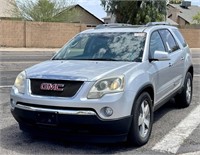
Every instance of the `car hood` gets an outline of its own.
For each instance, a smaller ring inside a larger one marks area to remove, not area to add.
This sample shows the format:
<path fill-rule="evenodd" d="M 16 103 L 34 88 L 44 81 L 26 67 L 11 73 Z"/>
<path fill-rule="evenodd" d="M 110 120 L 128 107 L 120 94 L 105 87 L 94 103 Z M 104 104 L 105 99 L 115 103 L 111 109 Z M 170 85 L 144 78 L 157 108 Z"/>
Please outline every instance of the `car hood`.
<path fill-rule="evenodd" d="M 90 61 L 70 60 L 63 61 L 57 60 L 49 60 L 51 61 L 46 61 L 42 63 L 36 65 L 26 70 L 27 78 L 34 79 L 53 79 L 66 80 L 87 81 L 95 81 L 101 78 L 103 78 L 113 76 L 117 76 L 122 75 L 133 67 L 135 67 L 139 64 L 134 62 L 129 62 L 109 61 Z"/>

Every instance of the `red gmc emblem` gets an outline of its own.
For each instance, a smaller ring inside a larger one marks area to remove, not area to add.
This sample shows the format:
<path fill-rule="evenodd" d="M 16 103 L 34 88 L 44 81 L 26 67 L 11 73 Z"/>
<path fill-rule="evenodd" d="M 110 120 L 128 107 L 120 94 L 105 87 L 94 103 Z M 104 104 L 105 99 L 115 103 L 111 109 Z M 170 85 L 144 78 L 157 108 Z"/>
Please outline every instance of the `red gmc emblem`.
<path fill-rule="evenodd" d="M 64 86 L 66 85 L 62 84 L 57 84 L 47 83 L 43 83 L 40 85 L 40 89 L 43 90 L 48 90 L 59 91 L 63 91 L 64 90 Z"/>

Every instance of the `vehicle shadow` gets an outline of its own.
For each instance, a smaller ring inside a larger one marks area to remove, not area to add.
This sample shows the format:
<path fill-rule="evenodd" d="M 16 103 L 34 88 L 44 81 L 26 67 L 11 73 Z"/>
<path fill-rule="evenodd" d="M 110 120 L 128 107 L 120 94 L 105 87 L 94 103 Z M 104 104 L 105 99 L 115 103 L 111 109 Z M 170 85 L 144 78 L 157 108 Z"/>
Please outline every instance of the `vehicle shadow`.
<path fill-rule="evenodd" d="M 131 146 L 126 143 L 106 144 L 107 143 L 102 144 L 98 143 L 90 143 L 85 140 L 87 142 L 71 142 L 66 140 L 62 138 L 55 138 L 55 136 L 42 136 L 28 133 L 20 131 L 17 123 L 15 121 L 14 124 L 0 130 L 0 136 L 1 148 L 3 148 L 12 152 L 23 154 L 111 154 L 129 152 L 136 150 L 139 151 L 145 150 L 146 146 L 140 147 L 135 147 Z M 161 108 L 155 112 L 154 117 L 154 122 L 155 122 L 162 118 L 165 114 L 174 109 L 175 109 L 174 102 L 170 101 Z"/>
<path fill-rule="evenodd" d="M 43 136 L 35 135 L 20 131 L 18 126 L 17 123 L 16 124 L 0 130 L 0 136 L 1 148 L 17 153 L 24 154 L 114 154 L 112 153 L 127 151 L 135 149 L 136 148 L 127 145 L 126 143 L 108 144 L 91 143 L 85 142 L 74 142 L 66 141 L 65 139 L 61 138 L 57 138 L 49 136 Z"/>
<path fill-rule="evenodd" d="M 158 121 L 169 112 L 173 110 L 177 110 L 179 108 L 176 106 L 175 99 L 173 98 L 157 110 L 154 112 L 154 123 Z"/>

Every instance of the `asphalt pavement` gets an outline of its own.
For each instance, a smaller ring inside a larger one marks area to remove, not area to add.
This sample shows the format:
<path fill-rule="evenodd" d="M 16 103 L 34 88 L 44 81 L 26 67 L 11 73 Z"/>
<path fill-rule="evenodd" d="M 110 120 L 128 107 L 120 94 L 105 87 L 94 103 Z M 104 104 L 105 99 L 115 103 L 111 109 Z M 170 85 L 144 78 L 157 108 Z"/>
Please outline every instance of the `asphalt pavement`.
<path fill-rule="evenodd" d="M 10 88 L 13 84 L 17 74 L 26 68 L 51 58 L 54 52 L 59 49 L 29 49 L 23 48 L 19 49 L 11 48 L 0 48 L 0 120 L 0 154 L 77 154 L 131 154 L 138 155 L 136 154 L 153 155 L 177 154 L 184 155 L 200 155 L 200 94 L 199 96 L 200 88 L 200 49 L 192 49 L 192 53 L 195 71 L 194 81 L 193 98 L 191 106 L 184 109 L 178 109 L 175 107 L 174 100 L 172 100 L 164 106 L 155 112 L 153 128 L 151 137 L 148 143 L 141 147 L 130 147 L 123 143 L 113 144 L 103 144 L 87 143 L 69 142 L 59 139 L 54 139 L 46 137 L 40 137 L 27 134 L 20 131 L 17 123 L 10 114 L 9 98 Z"/>

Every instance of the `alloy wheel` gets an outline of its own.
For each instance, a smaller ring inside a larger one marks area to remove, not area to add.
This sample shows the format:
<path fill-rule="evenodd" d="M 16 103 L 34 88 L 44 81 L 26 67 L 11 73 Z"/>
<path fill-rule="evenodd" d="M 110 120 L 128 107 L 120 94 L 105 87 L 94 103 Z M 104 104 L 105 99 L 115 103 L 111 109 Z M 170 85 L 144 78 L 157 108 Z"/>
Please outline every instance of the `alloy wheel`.
<path fill-rule="evenodd" d="M 188 103 L 190 103 L 192 90 L 191 84 L 191 80 L 188 78 L 187 82 L 186 95 L 186 99 Z"/>
<path fill-rule="evenodd" d="M 138 124 L 140 136 L 144 138 L 148 133 L 150 125 L 150 108 L 148 102 L 149 101 L 144 100 L 141 105 L 140 110 L 140 111 L 138 119 Z"/>

